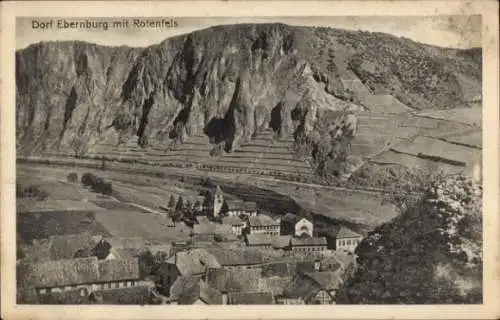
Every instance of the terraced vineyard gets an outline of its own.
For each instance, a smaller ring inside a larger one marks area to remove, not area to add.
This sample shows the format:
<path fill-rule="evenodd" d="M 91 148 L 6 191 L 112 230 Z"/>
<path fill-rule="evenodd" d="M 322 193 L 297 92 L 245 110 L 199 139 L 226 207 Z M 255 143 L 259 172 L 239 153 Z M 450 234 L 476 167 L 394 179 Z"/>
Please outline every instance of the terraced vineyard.
<path fill-rule="evenodd" d="M 142 163 L 170 167 L 195 167 L 200 170 L 209 170 L 239 173 L 261 174 L 274 176 L 283 175 L 313 175 L 313 170 L 307 161 L 297 159 L 292 152 L 293 137 L 289 136 L 281 139 L 274 139 L 274 131 L 268 130 L 262 132 L 255 138 L 230 152 L 219 155 L 211 155 L 211 151 L 214 147 L 206 136 L 189 136 L 186 141 L 168 146 L 149 146 L 143 149 L 139 146 L 135 137 L 130 138 L 127 142 L 119 146 L 111 142 L 102 142 L 93 146 L 86 155 L 86 157 L 99 159 L 103 157 L 107 160 Z"/>

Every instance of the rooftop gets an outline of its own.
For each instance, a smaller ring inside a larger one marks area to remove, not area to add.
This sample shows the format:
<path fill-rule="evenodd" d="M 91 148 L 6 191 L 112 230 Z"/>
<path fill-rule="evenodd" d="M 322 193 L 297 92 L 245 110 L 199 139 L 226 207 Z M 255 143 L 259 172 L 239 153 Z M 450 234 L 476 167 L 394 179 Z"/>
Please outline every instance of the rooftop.
<path fill-rule="evenodd" d="M 292 213 L 286 213 L 281 219 L 281 221 L 283 221 L 287 222 L 291 224 L 295 224 L 300 221 L 300 220 L 305 219 L 309 221 L 308 219 Z"/>
<path fill-rule="evenodd" d="M 361 235 L 346 227 L 342 226 L 338 232 L 336 236 L 336 238 L 355 238 L 362 237 Z"/>
<path fill-rule="evenodd" d="M 241 292 L 239 293 L 232 293 L 228 298 L 230 304 L 235 305 L 261 305 L 274 304 L 274 298 L 272 292 Z"/>
<path fill-rule="evenodd" d="M 272 241 L 273 248 L 278 249 L 282 249 L 287 247 L 291 244 L 290 243 L 292 237 L 288 235 L 282 235 L 274 237 L 273 238 L 273 243 Z"/>
<path fill-rule="evenodd" d="M 250 234 L 246 235 L 246 238 L 248 245 L 256 245 L 254 246 L 263 245 L 271 245 L 273 242 L 273 238 L 270 236 L 266 234 Z"/>
<path fill-rule="evenodd" d="M 92 235 L 88 234 L 77 234 L 75 235 L 54 235 L 49 237 L 50 245 L 50 255 L 52 260 L 66 259 L 70 259 L 74 258 L 76 252 L 80 249 L 90 249 L 94 247 L 96 243 L 93 240 Z"/>
<path fill-rule="evenodd" d="M 185 305 L 189 305 L 195 303 L 198 299 L 209 305 L 218 305 L 222 304 L 222 293 L 199 280 L 196 285 L 192 286 L 185 290 L 181 293 L 178 300 L 178 304 Z"/>
<path fill-rule="evenodd" d="M 179 272 L 182 276 L 189 276 L 198 275 L 204 273 L 205 267 L 214 268 L 220 268 L 220 264 L 215 257 L 204 249 L 198 249 L 191 249 L 186 251 L 182 251 L 178 252 L 168 259 L 166 262 L 172 264 L 176 264 Z"/>
<path fill-rule="evenodd" d="M 220 269 L 216 270 L 210 270 L 207 275 L 207 281 L 209 285 L 221 292 L 225 292 L 229 293 L 236 292 L 245 292 L 258 291 L 259 287 L 260 269 L 233 269 L 235 270 Z"/>
<path fill-rule="evenodd" d="M 329 290 L 334 290 L 338 289 L 343 282 L 340 276 L 339 272 L 326 271 L 324 272 L 315 272 L 305 273 L 305 275 L 315 281 L 322 289 Z"/>
<path fill-rule="evenodd" d="M 19 288 L 31 287 L 38 288 L 64 286 L 69 285 L 91 283 L 99 282 L 101 278 L 98 261 L 96 257 L 90 257 L 88 258 L 67 259 L 63 260 L 38 262 L 34 263 L 26 263 L 22 262 L 17 265 L 17 283 Z"/>
<path fill-rule="evenodd" d="M 292 237 L 291 240 L 291 245 L 292 247 L 301 246 L 325 246 L 327 245 L 327 241 L 325 237 Z"/>
<path fill-rule="evenodd" d="M 222 223 L 227 225 L 236 226 L 240 226 L 244 225 L 245 222 L 238 217 L 236 216 L 227 216 L 222 219 Z"/>
<path fill-rule="evenodd" d="M 268 216 L 263 214 L 260 214 L 260 215 L 248 217 L 249 224 L 251 227 L 268 226 L 279 226 L 280 222 L 275 220 Z"/>
<path fill-rule="evenodd" d="M 198 284 L 201 280 L 201 276 L 197 275 L 198 276 L 180 276 L 176 278 L 176 279 L 170 288 L 170 300 L 174 301 L 178 300 L 182 293 L 182 292 L 187 291 L 193 289 L 191 288 L 198 285 Z"/>
<path fill-rule="evenodd" d="M 100 276 L 99 278 L 101 282 L 109 282 L 118 281 L 140 279 L 139 270 L 139 263 L 137 258 L 130 258 L 128 259 L 120 259 L 101 261 L 98 262 L 99 266 L 99 272 Z"/>
<path fill-rule="evenodd" d="M 150 290 L 148 286 L 137 286 L 133 287 L 123 288 L 118 288 L 109 290 L 105 290 L 101 292 L 103 304 L 124 305 L 145 305 L 150 303 L 150 296 L 151 298 Z"/>
<path fill-rule="evenodd" d="M 254 265 L 259 264 L 263 262 L 263 258 L 261 253 L 257 250 L 248 248 L 234 249 L 225 249 L 218 247 L 211 247 L 205 249 L 209 252 L 214 256 L 221 266 L 227 266 L 250 265 Z"/>

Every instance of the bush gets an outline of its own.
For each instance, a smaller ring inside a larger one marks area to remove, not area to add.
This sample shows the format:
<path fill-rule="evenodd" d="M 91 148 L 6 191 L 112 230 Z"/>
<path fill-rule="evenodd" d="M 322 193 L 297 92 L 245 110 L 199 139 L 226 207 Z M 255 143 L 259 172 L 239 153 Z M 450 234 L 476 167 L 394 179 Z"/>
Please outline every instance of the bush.
<path fill-rule="evenodd" d="M 97 179 L 97 177 L 93 174 L 88 172 L 84 174 L 83 174 L 81 178 L 81 181 L 84 186 L 89 186 L 94 187 L 96 183 Z"/>
<path fill-rule="evenodd" d="M 76 182 L 78 180 L 78 176 L 76 172 L 70 172 L 67 177 L 67 180 L 70 182 Z"/>
<path fill-rule="evenodd" d="M 49 192 L 46 191 L 35 185 L 31 185 L 27 187 L 23 187 L 19 185 L 16 185 L 16 198 L 35 198 L 38 200 L 45 200 L 49 197 Z"/>

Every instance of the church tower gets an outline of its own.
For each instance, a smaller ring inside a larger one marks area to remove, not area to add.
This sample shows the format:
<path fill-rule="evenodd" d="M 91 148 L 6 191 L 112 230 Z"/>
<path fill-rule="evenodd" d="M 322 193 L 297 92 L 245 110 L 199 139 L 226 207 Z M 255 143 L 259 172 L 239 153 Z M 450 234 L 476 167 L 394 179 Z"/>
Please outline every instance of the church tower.
<path fill-rule="evenodd" d="M 213 193 L 212 204 L 213 204 L 212 207 L 213 211 L 212 212 L 213 217 L 218 217 L 220 213 L 224 202 L 224 198 L 223 193 L 219 186 L 217 185 L 215 192 Z"/>

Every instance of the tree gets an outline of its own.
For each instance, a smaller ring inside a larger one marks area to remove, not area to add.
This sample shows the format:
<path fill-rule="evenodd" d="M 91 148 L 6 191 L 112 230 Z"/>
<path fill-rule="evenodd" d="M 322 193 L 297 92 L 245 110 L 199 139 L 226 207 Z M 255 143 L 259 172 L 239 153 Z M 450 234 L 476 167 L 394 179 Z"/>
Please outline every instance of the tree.
<path fill-rule="evenodd" d="M 93 187 L 95 185 L 97 178 L 94 174 L 88 172 L 84 174 L 83 174 L 81 178 L 81 181 L 84 186 L 91 186 Z"/>
<path fill-rule="evenodd" d="M 176 202 L 174 195 L 171 195 L 168 203 L 168 208 L 172 208 L 173 210 L 174 206 L 175 208 Z"/>
<path fill-rule="evenodd" d="M 112 247 L 107 241 L 103 240 L 101 240 L 92 250 L 92 255 L 97 257 L 100 260 L 105 259 L 109 254 Z"/>
<path fill-rule="evenodd" d="M 181 197 L 180 195 L 177 203 L 175 207 L 175 211 L 177 211 L 181 212 L 184 208 L 184 202 L 182 196 Z"/>
<path fill-rule="evenodd" d="M 104 157 L 101 159 L 101 163 L 100 168 L 101 170 L 105 170 L 107 169 L 106 162 L 105 158 Z"/>
<path fill-rule="evenodd" d="M 70 172 L 67 177 L 67 180 L 70 182 L 76 182 L 78 180 L 78 176 L 76 172 Z"/>

